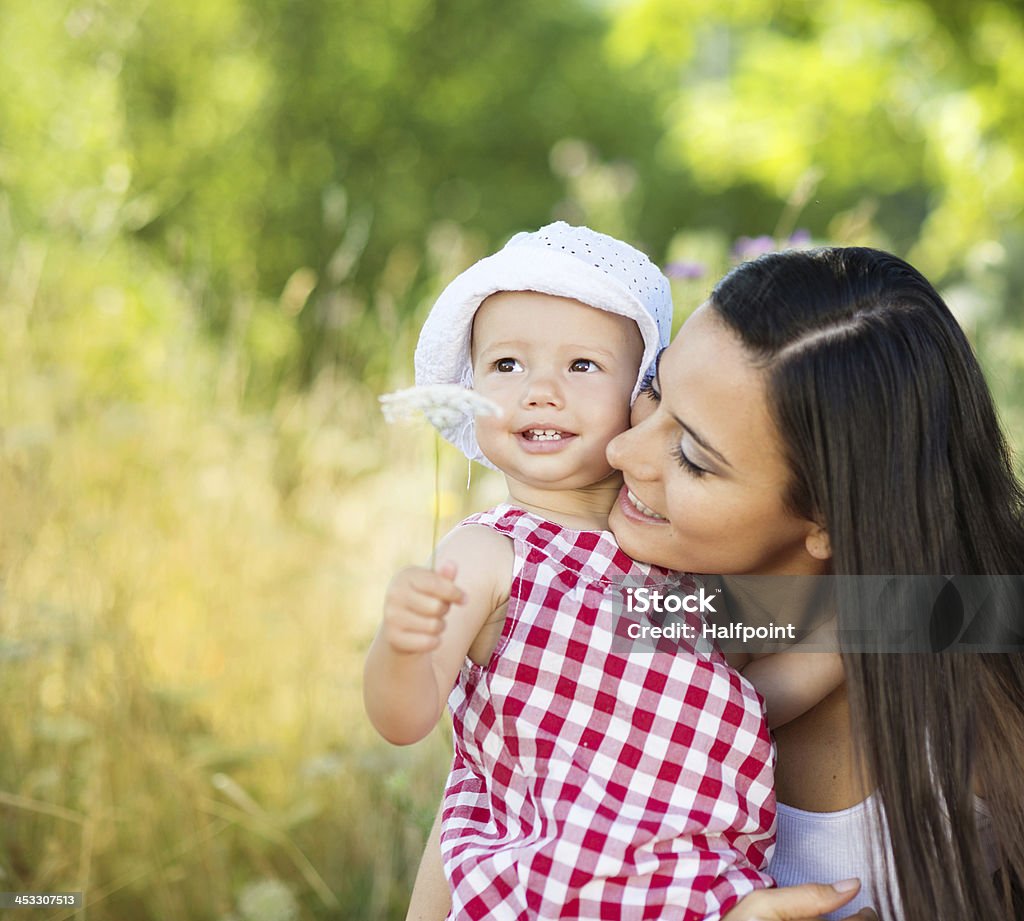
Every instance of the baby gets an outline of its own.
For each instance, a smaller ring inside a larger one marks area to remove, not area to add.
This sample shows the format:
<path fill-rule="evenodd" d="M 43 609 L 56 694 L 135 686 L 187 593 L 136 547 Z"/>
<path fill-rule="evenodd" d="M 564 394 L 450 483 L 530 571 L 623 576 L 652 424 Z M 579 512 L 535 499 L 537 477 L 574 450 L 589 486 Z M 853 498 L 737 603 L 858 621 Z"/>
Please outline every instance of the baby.
<path fill-rule="evenodd" d="M 587 229 L 559 223 L 513 238 L 502 250 L 470 267 L 442 292 L 423 328 L 416 354 L 417 384 L 462 383 L 499 405 L 502 415 L 465 420 L 441 432 L 470 458 L 500 469 L 508 486 L 507 502 L 463 521 L 438 545 L 436 570 L 413 566 L 396 574 L 387 591 L 382 626 L 368 653 L 364 687 L 367 712 L 382 736 L 399 745 L 415 742 L 433 730 L 448 699 L 456 751 L 443 802 L 440 848 L 453 903 L 449 918 L 718 918 L 743 895 L 772 881 L 764 872 L 774 833 L 773 751 L 757 695 L 712 647 L 638 652 L 622 641 L 623 598 L 629 588 L 692 593 L 692 580 L 626 557 L 607 530 L 607 517 L 622 483 L 604 455 L 609 440 L 629 426 L 630 408 L 658 351 L 668 343 L 672 310 L 666 279 L 643 255 L 625 243 Z"/>

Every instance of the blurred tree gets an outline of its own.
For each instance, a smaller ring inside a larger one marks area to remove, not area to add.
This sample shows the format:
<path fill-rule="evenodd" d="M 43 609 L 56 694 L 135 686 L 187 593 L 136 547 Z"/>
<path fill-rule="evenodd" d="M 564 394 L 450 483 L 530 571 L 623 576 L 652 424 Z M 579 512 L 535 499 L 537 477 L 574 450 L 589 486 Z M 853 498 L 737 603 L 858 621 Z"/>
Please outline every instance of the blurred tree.
<path fill-rule="evenodd" d="M 610 44 L 623 67 L 637 61 L 661 69 L 667 132 L 663 152 L 666 162 L 695 175 L 706 195 L 749 183 L 781 202 L 808 175 L 820 176 L 817 192 L 803 218 L 820 236 L 835 237 L 866 228 L 873 239 L 906 254 L 939 281 L 963 270 L 965 254 L 980 241 L 1001 240 L 1012 227 L 1020 228 L 1024 196 L 1024 25 L 1019 3 L 964 3 L 953 0 L 863 0 L 855 5 L 838 0 L 745 0 L 727 6 L 700 0 L 641 0 L 616 7 Z M 871 221 L 836 222 L 834 217 L 867 202 Z M 742 232 L 771 230 L 748 225 Z"/>
<path fill-rule="evenodd" d="M 285 305 L 302 331 L 306 373 L 325 360 L 340 361 L 358 375 L 382 350 L 377 325 L 408 314 L 438 282 L 423 256 L 430 229 L 447 220 L 480 234 L 481 246 L 492 246 L 513 231 L 549 220 L 563 184 L 548 166 L 552 150 L 563 137 L 583 137 L 604 159 L 628 159 L 649 174 L 660 127 L 642 91 L 608 65 L 603 53 L 604 17 L 591 4 L 513 0 L 496 11 L 480 0 L 398 0 L 372 5 L 311 0 L 261 0 L 244 6 L 232 0 L 184 0 L 176 5 L 146 5 L 125 56 L 123 81 L 138 182 L 161 201 L 140 233 L 206 279 L 211 295 L 205 306 L 214 328 L 227 331 L 236 308 L 230 292 L 253 287 L 267 299 L 292 289 Z"/>
<path fill-rule="evenodd" d="M 5 4 L 0 23 L 0 78 L 13 90 L 0 99 L 0 235 L 32 231 L 109 253 L 129 250 L 171 278 L 222 347 L 242 391 L 270 397 L 283 379 L 308 380 L 324 365 L 382 386 L 410 319 L 453 273 L 515 231 L 561 216 L 626 236 L 660 258 L 703 227 L 727 240 L 808 227 L 818 239 L 879 243 L 907 255 L 939 282 L 968 280 L 979 257 L 1001 280 L 986 287 L 1007 305 L 1019 298 L 1024 184 L 1024 23 L 1018 2 L 941 0 L 742 0 L 725 6 L 704 0 L 510 1 L 497 10 L 479 0 L 392 0 L 372 5 L 326 0 L 116 0 Z"/>

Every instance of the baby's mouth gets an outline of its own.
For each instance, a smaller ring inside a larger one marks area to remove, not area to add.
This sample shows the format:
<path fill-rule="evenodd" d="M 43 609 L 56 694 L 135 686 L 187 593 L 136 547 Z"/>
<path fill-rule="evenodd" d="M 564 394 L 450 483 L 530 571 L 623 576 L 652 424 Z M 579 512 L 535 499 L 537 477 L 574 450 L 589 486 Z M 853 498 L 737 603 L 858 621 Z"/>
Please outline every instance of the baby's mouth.
<path fill-rule="evenodd" d="M 563 438 L 570 437 L 570 433 L 555 429 L 546 429 L 534 428 L 523 430 L 520 434 L 526 439 L 530 441 L 551 441 L 562 440 Z"/>

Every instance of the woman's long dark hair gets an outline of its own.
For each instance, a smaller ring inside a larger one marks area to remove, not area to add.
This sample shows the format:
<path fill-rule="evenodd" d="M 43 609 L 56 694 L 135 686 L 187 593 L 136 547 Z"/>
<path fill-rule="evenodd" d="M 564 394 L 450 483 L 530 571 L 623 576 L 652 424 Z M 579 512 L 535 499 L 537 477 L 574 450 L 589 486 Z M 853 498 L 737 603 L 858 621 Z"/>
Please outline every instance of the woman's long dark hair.
<path fill-rule="evenodd" d="M 796 513 L 828 526 L 835 575 L 988 575 L 1024 573 L 1024 496 L 983 375 L 964 333 L 934 288 L 909 264 L 890 254 L 864 248 L 830 248 L 771 254 L 736 268 L 715 287 L 710 303 L 768 375 L 769 402 L 793 471 L 788 504 Z M 868 778 L 877 785 L 888 825 L 903 916 L 908 921 L 1020 918 L 1012 903 L 1024 884 L 1024 654 L 888 654 L 844 651 L 851 712 Z M 995 882 L 989 875 L 975 823 L 974 788 L 988 802 L 1001 870 Z"/>

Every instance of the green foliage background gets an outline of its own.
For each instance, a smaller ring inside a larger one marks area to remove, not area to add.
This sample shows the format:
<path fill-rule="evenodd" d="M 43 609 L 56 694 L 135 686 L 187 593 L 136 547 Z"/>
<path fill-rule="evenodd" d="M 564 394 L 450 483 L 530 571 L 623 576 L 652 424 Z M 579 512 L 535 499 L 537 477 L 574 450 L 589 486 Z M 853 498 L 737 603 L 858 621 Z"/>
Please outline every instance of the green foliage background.
<path fill-rule="evenodd" d="M 1024 439 L 1024 14 L 1016 1 L 646 0 L 547 2 L 284 0 L 1 0 L 0 24 L 0 686 L 6 705 L 0 720 L 0 890 L 84 890 L 87 908 L 50 917 L 238 920 L 399 918 L 446 766 L 445 731 L 406 751 L 375 740 L 361 711 L 360 668 L 389 572 L 430 552 L 434 447 L 429 433 L 382 426 L 374 396 L 410 382 L 415 332 L 433 297 L 455 273 L 517 232 L 559 217 L 632 239 L 661 263 L 702 263 L 704 277 L 676 282 L 677 319 L 702 300 L 742 236 L 880 245 L 907 256 L 941 286 L 977 345 L 1013 441 Z M 443 455 L 445 518 L 485 502 L 499 484 L 482 475 L 467 492 L 459 458 Z"/>

